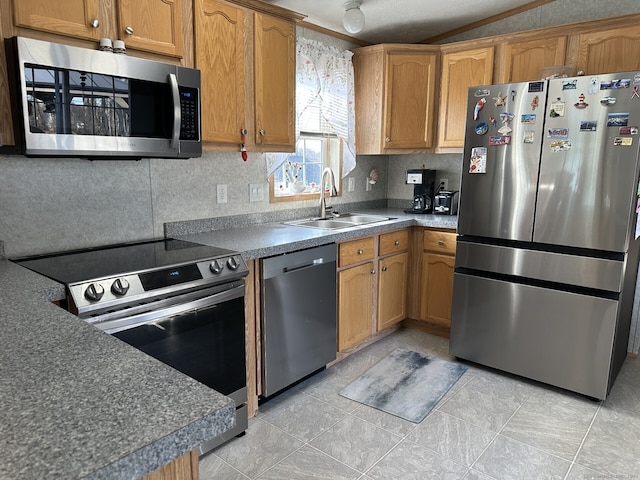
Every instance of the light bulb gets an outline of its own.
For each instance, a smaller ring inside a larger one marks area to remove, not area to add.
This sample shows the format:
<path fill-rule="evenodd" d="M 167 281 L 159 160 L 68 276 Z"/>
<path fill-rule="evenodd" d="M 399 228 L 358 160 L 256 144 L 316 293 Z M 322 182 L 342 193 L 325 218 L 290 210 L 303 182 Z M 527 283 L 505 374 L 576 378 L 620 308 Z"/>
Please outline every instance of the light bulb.
<path fill-rule="evenodd" d="M 345 6 L 346 10 L 343 19 L 343 25 L 346 31 L 352 34 L 358 33 L 363 29 L 365 22 L 365 18 L 363 12 L 361 11 L 357 2 L 350 2 Z"/>

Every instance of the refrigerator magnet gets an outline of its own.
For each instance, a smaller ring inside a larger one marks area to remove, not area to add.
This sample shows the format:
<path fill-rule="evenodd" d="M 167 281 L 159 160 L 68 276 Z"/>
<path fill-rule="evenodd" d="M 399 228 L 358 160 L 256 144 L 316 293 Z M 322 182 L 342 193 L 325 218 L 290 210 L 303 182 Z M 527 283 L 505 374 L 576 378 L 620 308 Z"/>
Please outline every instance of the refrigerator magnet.
<path fill-rule="evenodd" d="M 484 98 L 480 98 L 476 104 L 474 110 L 473 120 L 477 120 L 478 119 L 479 113 L 484 107 L 486 103 L 486 99 Z"/>
<path fill-rule="evenodd" d="M 539 106 L 539 96 L 537 95 L 535 95 L 531 103 L 531 109 L 534 110 Z"/>
<path fill-rule="evenodd" d="M 547 131 L 547 137 L 550 138 L 557 139 L 561 139 L 568 138 L 568 134 L 569 132 L 568 128 L 549 128 Z"/>
<path fill-rule="evenodd" d="M 576 89 L 577 87 L 577 79 L 573 79 L 573 80 L 562 81 L 562 90 Z"/>
<path fill-rule="evenodd" d="M 583 132 L 595 132 L 597 129 L 597 120 L 586 120 L 580 122 L 580 131 Z"/>
<path fill-rule="evenodd" d="M 606 106 L 612 105 L 616 104 L 618 98 L 610 96 L 604 96 L 600 101 L 601 105 Z"/>
<path fill-rule="evenodd" d="M 625 127 L 620 127 L 619 131 L 619 135 L 637 135 L 639 130 L 637 126 L 627 126 Z"/>
<path fill-rule="evenodd" d="M 630 137 L 615 137 L 614 140 L 614 146 L 631 146 L 633 143 L 633 139 Z"/>
<path fill-rule="evenodd" d="M 502 92 L 499 92 L 496 97 L 493 97 L 495 107 L 496 106 L 503 106 L 505 105 L 506 95 L 504 95 L 503 97 Z"/>
<path fill-rule="evenodd" d="M 607 126 L 612 126 L 617 127 L 628 126 L 629 113 L 609 113 L 607 116 Z"/>
<path fill-rule="evenodd" d="M 560 98 L 557 98 L 557 100 L 553 102 L 551 102 L 550 107 L 549 116 L 553 118 L 558 117 L 563 117 L 564 115 L 565 107 L 565 103 L 560 100 Z"/>
<path fill-rule="evenodd" d="M 632 93 L 631 98 L 640 98 L 640 94 L 638 90 L 638 86 L 634 86 L 632 89 Z"/>
<path fill-rule="evenodd" d="M 489 145 L 491 146 L 495 146 L 510 145 L 511 143 L 511 136 L 505 135 L 501 135 L 503 136 L 490 136 L 489 139 Z"/>
<path fill-rule="evenodd" d="M 533 131 L 525 131 L 524 134 L 523 139 L 523 143 L 534 143 L 535 139 L 535 132 Z"/>
<path fill-rule="evenodd" d="M 489 96 L 490 94 L 490 90 L 488 89 L 479 89 L 475 91 L 474 95 L 476 98 L 480 97 Z"/>
<path fill-rule="evenodd" d="M 612 80 L 602 81 L 600 84 L 600 90 L 618 89 L 625 88 L 629 88 L 631 81 L 630 79 L 614 79 Z"/>
<path fill-rule="evenodd" d="M 574 104 L 574 107 L 578 109 L 584 109 L 588 107 L 590 105 L 589 104 L 585 102 L 585 95 L 581 93 L 578 98 L 578 102 Z"/>
<path fill-rule="evenodd" d="M 470 174 L 482 173 L 486 173 L 486 167 L 487 147 L 474 147 L 471 152 L 471 156 L 469 170 Z"/>
<path fill-rule="evenodd" d="M 560 152 L 567 151 L 571 149 L 571 142 L 568 140 L 558 140 L 550 143 L 550 147 L 551 151 L 555 153 Z"/>
<path fill-rule="evenodd" d="M 536 114 L 522 114 L 521 117 L 521 123 L 526 124 L 535 124 L 536 122 Z"/>
<path fill-rule="evenodd" d="M 483 135 L 487 133 L 488 129 L 489 128 L 487 123 L 483 122 L 478 122 L 475 127 L 475 133 L 478 135 Z"/>

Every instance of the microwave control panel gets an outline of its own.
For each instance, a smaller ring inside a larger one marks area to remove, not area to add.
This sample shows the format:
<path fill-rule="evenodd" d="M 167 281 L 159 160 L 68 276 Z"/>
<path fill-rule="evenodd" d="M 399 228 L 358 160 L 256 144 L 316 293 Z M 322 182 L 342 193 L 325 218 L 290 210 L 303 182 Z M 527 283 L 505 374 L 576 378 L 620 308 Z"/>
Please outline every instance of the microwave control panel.
<path fill-rule="evenodd" d="M 198 89 L 186 87 L 180 87 L 180 98 L 181 116 L 180 139 L 182 140 L 199 140 L 199 110 Z"/>

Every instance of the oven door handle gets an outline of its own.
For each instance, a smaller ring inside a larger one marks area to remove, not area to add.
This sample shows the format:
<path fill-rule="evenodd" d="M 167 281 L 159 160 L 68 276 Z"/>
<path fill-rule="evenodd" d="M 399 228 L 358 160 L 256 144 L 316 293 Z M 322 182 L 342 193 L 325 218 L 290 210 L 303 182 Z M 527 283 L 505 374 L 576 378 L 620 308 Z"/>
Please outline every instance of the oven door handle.
<path fill-rule="evenodd" d="M 92 323 L 96 327 L 105 332 L 110 334 L 129 329 L 146 324 L 151 324 L 156 322 L 163 318 L 182 314 L 188 311 L 200 308 L 214 306 L 230 300 L 236 299 L 244 296 L 244 285 L 242 285 L 228 290 L 184 303 L 175 304 L 171 306 L 121 318 Z"/>

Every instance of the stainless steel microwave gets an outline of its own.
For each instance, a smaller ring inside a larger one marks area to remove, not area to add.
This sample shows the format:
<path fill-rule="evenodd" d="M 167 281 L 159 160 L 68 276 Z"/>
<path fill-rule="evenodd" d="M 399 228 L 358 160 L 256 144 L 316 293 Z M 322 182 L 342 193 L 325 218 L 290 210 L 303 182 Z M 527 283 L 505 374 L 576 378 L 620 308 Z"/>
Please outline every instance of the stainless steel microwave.
<path fill-rule="evenodd" d="M 104 158 L 185 158 L 202 156 L 201 136 L 200 71 L 175 65 L 90 49 L 76 47 L 20 37 L 7 38 L 6 49 L 17 152 L 29 156 L 58 156 Z"/>

